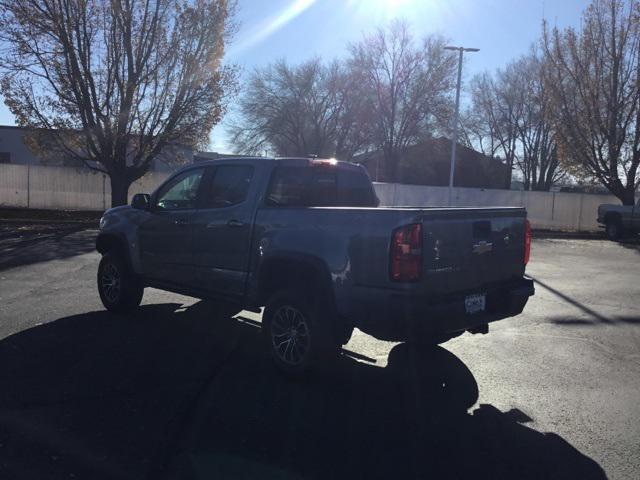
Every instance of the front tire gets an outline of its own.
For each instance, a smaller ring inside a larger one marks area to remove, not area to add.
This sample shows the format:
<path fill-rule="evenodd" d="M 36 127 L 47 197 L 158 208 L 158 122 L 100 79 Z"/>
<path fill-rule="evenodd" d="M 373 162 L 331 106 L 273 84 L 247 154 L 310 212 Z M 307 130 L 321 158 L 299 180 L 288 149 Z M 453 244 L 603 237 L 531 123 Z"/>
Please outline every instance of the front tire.
<path fill-rule="evenodd" d="M 105 308 L 110 311 L 116 313 L 126 313 L 131 311 L 139 306 L 143 296 L 144 288 L 140 281 L 130 270 L 122 258 L 114 253 L 110 252 L 103 256 L 100 262 L 98 270 L 97 281 L 100 298 Z"/>
<path fill-rule="evenodd" d="M 320 299 L 314 299 L 302 292 L 294 289 L 277 292 L 271 297 L 265 309 L 263 317 L 263 335 L 268 350 L 278 369 L 289 376 L 300 377 L 328 364 L 338 356 L 339 347 L 330 334 L 331 319 L 323 311 Z"/>

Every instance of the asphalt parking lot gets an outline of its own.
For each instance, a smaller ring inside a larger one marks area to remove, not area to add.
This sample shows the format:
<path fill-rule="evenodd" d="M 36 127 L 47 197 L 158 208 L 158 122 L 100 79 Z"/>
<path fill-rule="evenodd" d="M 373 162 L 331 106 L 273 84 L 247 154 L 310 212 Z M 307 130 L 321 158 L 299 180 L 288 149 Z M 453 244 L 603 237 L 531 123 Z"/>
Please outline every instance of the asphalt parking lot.
<path fill-rule="evenodd" d="M 535 279 L 537 292 L 522 315 L 493 325 L 488 335 L 464 335 L 432 351 L 415 352 L 405 345 L 381 342 L 356 331 L 335 371 L 306 382 L 293 383 L 278 376 L 260 348 L 259 315 L 243 312 L 231 318 L 208 303 L 155 290 L 146 291 L 141 309 L 135 315 L 119 317 L 103 311 L 94 283 L 99 256 L 91 250 L 94 232 L 71 224 L 64 228 L 17 229 L 13 223 L 0 229 L 0 478 L 22 479 L 73 478 L 382 478 L 640 478 L 640 245 L 636 242 L 617 244 L 602 240 L 539 239 L 534 242 L 529 274 Z"/>

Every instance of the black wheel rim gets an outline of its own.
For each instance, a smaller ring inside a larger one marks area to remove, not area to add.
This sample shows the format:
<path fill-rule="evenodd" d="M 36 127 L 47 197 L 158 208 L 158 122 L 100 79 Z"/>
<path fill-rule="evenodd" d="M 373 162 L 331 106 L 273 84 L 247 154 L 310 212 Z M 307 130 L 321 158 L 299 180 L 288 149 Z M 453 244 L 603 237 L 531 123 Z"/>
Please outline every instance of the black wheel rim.
<path fill-rule="evenodd" d="M 310 341 L 310 332 L 308 319 L 301 311 L 294 307 L 289 305 L 285 305 L 278 308 L 274 314 L 271 323 L 270 335 L 273 350 L 278 359 L 287 364 L 293 366 L 297 366 L 303 363 L 309 351 Z"/>
<path fill-rule="evenodd" d="M 113 263 L 107 263 L 103 268 L 101 272 L 100 279 L 103 295 L 109 303 L 114 303 L 119 299 L 121 288 L 121 276 L 119 271 Z"/>

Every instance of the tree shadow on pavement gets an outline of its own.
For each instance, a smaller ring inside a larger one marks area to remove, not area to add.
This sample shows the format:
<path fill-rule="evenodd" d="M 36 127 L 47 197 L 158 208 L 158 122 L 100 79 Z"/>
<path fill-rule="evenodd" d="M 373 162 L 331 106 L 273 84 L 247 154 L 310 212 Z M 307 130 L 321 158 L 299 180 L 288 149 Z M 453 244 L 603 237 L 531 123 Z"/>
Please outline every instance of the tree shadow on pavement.
<path fill-rule="evenodd" d="M 571 325 L 575 326 L 609 324 L 640 324 L 640 316 L 606 316 L 592 309 L 583 303 L 540 280 L 531 275 L 528 276 L 538 285 L 580 310 L 590 318 L 580 318 L 562 317 L 550 318 L 551 322 L 560 325 Z"/>
<path fill-rule="evenodd" d="M 587 318 L 558 317 L 549 319 L 550 321 L 558 325 L 573 326 L 594 326 L 603 324 L 617 324 L 640 325 L 640 316 L 609 316 L 605 322 L 598 320 L 594 320 Z"/>
<path fill-rule="evenodd" d="M 95 250 L 95 243 L 96 231 L 81 224 L 32 224 L 4 223 L 0 221 L 0 271 L 21 266 L 50 260 L 66 258 L 90 252 Z"/>
<path fill-rule="evenodd" d="M 64 318 L 12 335 L 0 343 L 0 478 L 188 478 L 416 478 L 606 478 L 601 468 L 556 434 L 538 432 L 524 425 L 532 419 L 517 409 L 505 413 L 490 405 L 482 405 L 468 413 L 479 397 L 473 373 L 454 355 L 441 347 L 420 351 L 401 343 L 392 349 L 385 369 L 344 356 L 329 369 L 305 381 L 294 382 L 277 374 L 263 350 L 259 327 L 217 313 L 203 301 L 187 308 L 174 304 L 145 306 L 132 316 L 117 316 L 98 311 Z"/>

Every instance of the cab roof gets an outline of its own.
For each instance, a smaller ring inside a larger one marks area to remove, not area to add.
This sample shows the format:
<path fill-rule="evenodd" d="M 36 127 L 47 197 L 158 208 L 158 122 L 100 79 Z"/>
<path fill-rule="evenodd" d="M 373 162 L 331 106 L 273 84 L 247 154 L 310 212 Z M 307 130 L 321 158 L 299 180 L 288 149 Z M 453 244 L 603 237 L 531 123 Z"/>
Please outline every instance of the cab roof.
<path fill-rule="evenodd" d="M 300 167 L 309 166 L 336 166 L 340 168 L 354 170 L 364 168 L 359 164 L 338 160 L 334 158 L 323 159 L 319 158 L 293 157 L 275 157 L 253 156 L 247 156 L 240 155 L 208 160 L 196 161 L 188 166 L 199 165 L 214 165 L 218 164 L 244 160 L 271 162 L 276 162 L 280 165 L 285 166 L 296 166 Z M 194 158 L 198 157 L 197 154 Z"/>

